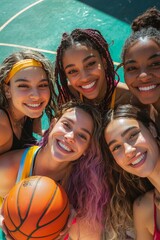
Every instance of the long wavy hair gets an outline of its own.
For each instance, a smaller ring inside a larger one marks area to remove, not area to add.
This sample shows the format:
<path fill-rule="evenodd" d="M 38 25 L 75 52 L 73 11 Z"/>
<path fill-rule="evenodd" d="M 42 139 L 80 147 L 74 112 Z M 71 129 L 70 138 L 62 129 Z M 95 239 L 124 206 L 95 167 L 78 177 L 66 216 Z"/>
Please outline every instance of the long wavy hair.
<path fill-rule="evenodd" d="M 56 95 L 54 89 L 54 77 L 52 64 L 50 62 L 42 53 L 36 51 L 28 50 L 27 49 L 25 50 L 13 53 L 4 60 L 0 66 L 0 108 L 7 108 L 8 106 L 8 101 L 5 95 L 5 79 L 6 79 L 14 64 L 24 59 L 32 59 L 36 60 L 42 64 L 43 68 L 47 75 L 49 84 L 50 94 L 50 99 L 45 109 L 45 112 L 49 119 L 50 121 L 52 118 L 53 114 L 53 110 L 57 109 L 56 108 Z"/>
<path fill-rule="evenodd" d="M 55 117 L 58 119 L 69 109 L 75 108 L 79 108 L 88 113 L 92 117 L 94 125 L 93 133 L 89 147 L 85 154 L 75 161 L 70 163 L 70 168 L 63 180 L 62 183 L 68 195 L 70 202 L 73 206 L 77 213 L 79 218 L 83 218 L 86 222 L 95 227 L 99 224 L 103 228 L 104 226 L 106 214 L 105 212 L 107 204 L 109 200 L 109 191 L 107 182 L 105 174 L 105 167 L 104 163 L 100 149 L 99 143 L 100 135 L 101 120 L 100 112 L 92 105 L 76 101 L 70 101 L 62 106 L 60 110 L 55 113 Z M 45 146 L 48 141 L 48 136 L 51 129 L 46 132 L 44 137 L 40 143 L 41 146 Z"/>
<path fill-rule="evenodd" d="M 80 43 L 81 45 L 89 47 L 95 50 L 99 53 L 101 57 L 105 59 L 107 66 L 105 70 L 105 79 L 104 79 L 107 83 L 107 90 L 103 100 L 102 100 L 100 104 L 101 110 L 107 109 L 109 106 L 111 102 L 112 95 L 115 88 L 118 83 L 119 79 L 119 76 L 115 73 L 114 66 L 109 50 L 109 46 L 107 42 L 99 31 L 94 29 L 74 29 L 70 34 L 66 33 L 65 32 L 62 36 L 61 42 L 57 50 L 57 53 L 55 65 L 55 78 L 57 86 L 59 93 L 59 104 L 64 103 L 64 101 L 67 101 L 75 98 L 75 97 L 71 91 L 68 86 L 68 82 L 63 66 L 62 62 L 63 60 L 63 56 L 66 50 Z M 115 80 L 115 75 L 117 75 L 118 79 L 116 82 Z"/>
<path fill-rule="evenodd" d="M 132 118 L 140 121 L 148 130 L 150 122 L 154 125 L 158 133 L 158 130 L 155 124 L 151 119 L 148 114 L 146 110 L 140 109 L 134 106 L 130 105 L 120 105 L 114 110 L 110 110 L 105 116 L 103 120 L 102 129 L 102 136 L 101 140 L 102 152 L 105 159 L 106 165 L 106 173 L 108 177 L 108 181 L 110 192 L 110 204 L 108 204 L 109 213 L 109 217 L 105 223 L 110 226 L 112 233 L 111 239 L 119 239 L 126 240 L 126 230 L 133 228 L 133 215 L 132 208 L 134 200 L 139 196 L 152 189 L 153 187 L 147 178 L 141 178 L 127 172 L 120 167 L 116 162 L 113 157 L 105 140 L 104 132 L 110 122 L 115 119 L 120 118 Z"/>

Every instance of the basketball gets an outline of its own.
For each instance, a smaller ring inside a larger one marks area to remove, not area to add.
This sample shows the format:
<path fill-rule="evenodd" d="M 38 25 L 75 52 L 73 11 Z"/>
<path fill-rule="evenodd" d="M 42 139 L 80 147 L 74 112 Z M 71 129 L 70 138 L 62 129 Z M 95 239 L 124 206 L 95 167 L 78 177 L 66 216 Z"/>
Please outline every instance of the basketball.
<path fill-rule="evenodd" d="M 50 178 L 42 176 L 32 176 L 21 181 L 12 188 L 4 202 L 3 207 L 4 222 L 8 230 L 10 235 L 16 240 L 52 240 L 56 238 L 64 227 L 67 221 L 70 212 L 69 205 L 69 201 L 66 193 L 62 186 L 58 184 Z"/>

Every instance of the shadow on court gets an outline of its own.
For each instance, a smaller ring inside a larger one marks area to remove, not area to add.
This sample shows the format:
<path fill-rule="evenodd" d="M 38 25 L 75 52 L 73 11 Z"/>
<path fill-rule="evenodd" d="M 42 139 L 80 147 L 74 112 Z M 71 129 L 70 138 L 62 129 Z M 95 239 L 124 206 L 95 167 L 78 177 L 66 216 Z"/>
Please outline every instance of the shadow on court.
<path fill-rule="evenodd" d="M 149 8 L 155 6 L 159 9 L 160 9 L 160 1 L 158 0 L 143 0 L 139 1 L 135 0 L 118 0 L 120 1 L 114 0 L 90 0 L 77 0 L 79 1 L 94 8 L 112 16 L 120 20 L 129 24 L 133 21 L 134 18 L 141 14 Z"/>

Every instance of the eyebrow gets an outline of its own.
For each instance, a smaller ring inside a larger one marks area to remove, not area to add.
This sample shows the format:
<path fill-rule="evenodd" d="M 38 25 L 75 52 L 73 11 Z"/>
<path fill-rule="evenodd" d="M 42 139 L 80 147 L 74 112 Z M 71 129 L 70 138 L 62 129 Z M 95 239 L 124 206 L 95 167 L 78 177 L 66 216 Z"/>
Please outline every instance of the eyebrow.
<path fill-rule="evenodd" d="M 15 81 L 16 83 L 19 82 L 30 82 L 30 80 L 21 78 L 20 79 L 16 79 Z M 48 79 L 41 79 L 40 82 L 46 82 L 47 81 L 48 83 Z"/>
<path fill-rule="evenodd" d="M 136 63 L 136 61 L 131 59 L 127 60 L 125 63 L 124 61 L 124 65 L 131 64 L 132 63 Z M 149 60 L 157 57 L 160 57 L 160 53 L 155 53 L 157 54 L 153 54 L 153 55 L 149 57 Z"/>
<path fill-rule="evenodd" d="M 160 57 L 160 53 L 155 53 L 157 54 L 153 54 L 150 58 L 149 56 L 149 59 L 157 58 L 155 57 Z"/>
<path fill-rule="evenodd" d="M 89 59 L 95 57 L 95 55 L 93 54 L 92 54 L 88 55 L 88 56 L 84 58 L 82 62 L 84 63 Z M 66 71 L 67 68 L 75 66 L 75 64 L 69 64 L 64 68 Z"/>
<path fill-rule="evenodd" d="M 65 119 L 72 123 L 72 124 L 76 123 L 74 121 L 67 117 L 63 117 L 63 119 Z M 91 136 L 91 133 L 85 128 L 82 128 L 80 129 L 84 131 Z"/>
<path fill-rule="evenodd" d="M 130 127 L 125 130 L 121 135 L 123 137 L 130 131 L 134 129 L 137 129 L 137 127 L 133 126 L 134 127 Z M 116 140 L 115 139 L 111 141 L 108 143 L 109 148 L 112 144 L 116 143 Z"/>

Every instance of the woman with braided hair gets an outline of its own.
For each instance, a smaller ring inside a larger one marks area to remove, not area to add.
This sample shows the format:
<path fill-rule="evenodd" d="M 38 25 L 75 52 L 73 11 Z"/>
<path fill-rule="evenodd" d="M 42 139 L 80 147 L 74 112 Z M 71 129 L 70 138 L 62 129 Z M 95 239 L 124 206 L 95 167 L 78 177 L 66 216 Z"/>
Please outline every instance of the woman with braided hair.
<path fill-rule="evenodd" d="M 98 30 L 90 29 L 75 29 L 70 34 L 64 33 L 60 44 L 57 50 L 57 54 L 55 66 L 55 79 L 58 87 L 59 95 L 59 103 L 67 102 L 65 101 L 76 98 L 80 99 L 83 101 L 92 103 L 96 105 L 100 108 L 102 112 L 107 109 L 114 105 L 116 99 L 116 104 L 121 103 L 127 103 L 130 101 L 131 95 L 126 85 L 119 82 L 119 78 L 114 69 L 114 65 L 109 52 L 108 44 L 104 38 Z M 115 89 L 117 89 L 116 97 L 114 100 L 115 94 Z M 118 80 L 114 80 L 117 75 Z"/>

